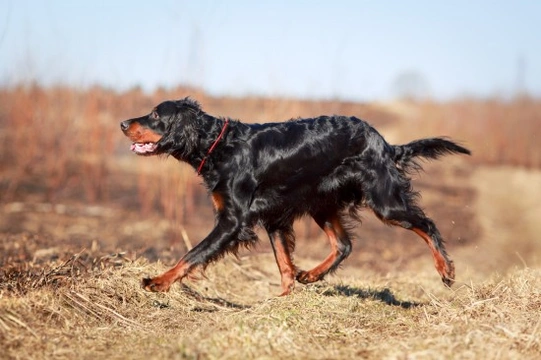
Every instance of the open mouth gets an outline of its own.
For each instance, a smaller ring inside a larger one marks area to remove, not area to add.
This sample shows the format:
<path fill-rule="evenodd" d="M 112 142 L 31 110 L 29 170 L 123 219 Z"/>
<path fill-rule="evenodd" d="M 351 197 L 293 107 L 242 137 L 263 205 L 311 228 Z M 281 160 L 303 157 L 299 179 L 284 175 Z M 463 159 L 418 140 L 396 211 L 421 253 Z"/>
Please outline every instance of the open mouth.
<path fill-rule="evenodd" d="M 131 146 L 131 151 L 132 151 L 137 154 L 142 155 L 147 155 L 152 153 L 156 150 L 157 146 L 157 144 L 152 142 L 148 142 L 146 143 L 133 143 Z"/>

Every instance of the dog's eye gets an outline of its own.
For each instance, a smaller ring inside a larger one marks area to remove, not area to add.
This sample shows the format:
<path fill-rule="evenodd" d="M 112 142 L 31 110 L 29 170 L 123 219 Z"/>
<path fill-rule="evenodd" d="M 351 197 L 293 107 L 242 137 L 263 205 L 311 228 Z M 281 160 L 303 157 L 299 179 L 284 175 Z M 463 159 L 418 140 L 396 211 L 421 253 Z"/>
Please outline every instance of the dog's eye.
<path fill-rule="evenodd" d="M 151 114 L 151 118 L 154 119 L 158 119 L 159 117 L 158 113 L 155 111 L 154 110 Z"/>

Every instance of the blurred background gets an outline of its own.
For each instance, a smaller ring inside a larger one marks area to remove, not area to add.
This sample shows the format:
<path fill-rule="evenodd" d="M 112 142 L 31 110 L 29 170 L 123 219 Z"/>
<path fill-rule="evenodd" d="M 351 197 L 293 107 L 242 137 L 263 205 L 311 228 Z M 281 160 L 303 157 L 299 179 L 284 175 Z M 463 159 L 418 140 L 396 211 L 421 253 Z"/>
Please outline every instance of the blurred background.
<path fill-rule="evenodd" d="M 425 211 L 436 220 L 458 265 L 473 272 L 539 264 L 541 199 L 541 127 L 541 2 L 525 1 L 284 1 L 263 2 L 243 1 L 0 1 L 0 251 L 0 265 L 46 262 L 84 249 L 99 254 L 125 250 L 154 259 L 173 261 L 204 237 L 212 227 L 213 216 L 209 200 L 194 170 L 171 159 L 141 158 L 129 153 L 130 143 L 119 130 L 119 121 L 147 113 L 158 102 L 189 96 L 199 101 L 208 113 L 249 122 L 283 121 L 291 118 L 333 114 L 354 115 L 371 123 L 392 143 L 401 143 L 425 136 L 450 136 L 473 150 L 472 158 L 447 158 L 437 163 L 425 164 L 426 172 L 415 176 L 414 187 L 422 192 Z M 431 266 L 426 246 L 413 234 L 385 227 L 368 215 L 358 231 L 358 249 L 348 262 L 379 268 L 386 272 L 414 265 L 409 261 L 422 254 L 422 266 Z M 301 256 L 320 258 L 328 251 L 324 236 L 308 218 L 297 223 Z M 259 251 L 270 251 L 264 234 Z"/>

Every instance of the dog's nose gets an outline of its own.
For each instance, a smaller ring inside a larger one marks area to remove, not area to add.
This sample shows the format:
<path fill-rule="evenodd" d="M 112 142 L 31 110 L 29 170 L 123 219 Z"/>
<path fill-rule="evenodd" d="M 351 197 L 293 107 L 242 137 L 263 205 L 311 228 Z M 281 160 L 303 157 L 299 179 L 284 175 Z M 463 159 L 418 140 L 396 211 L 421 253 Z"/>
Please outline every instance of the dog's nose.
<path fill-rule="evenodd" d="M 129 127 L 129 121 L 124 121 L 120 123 L 120 126 L 122 131 L 126 131 Z"/>

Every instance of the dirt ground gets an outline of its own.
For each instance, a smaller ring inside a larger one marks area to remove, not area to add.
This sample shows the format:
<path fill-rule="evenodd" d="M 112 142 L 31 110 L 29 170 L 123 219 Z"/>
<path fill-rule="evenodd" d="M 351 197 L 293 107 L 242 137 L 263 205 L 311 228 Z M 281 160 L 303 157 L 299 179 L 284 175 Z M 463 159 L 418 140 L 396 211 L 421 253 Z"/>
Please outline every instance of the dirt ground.
<path fill-rule="evenodd" d="M 541 186 L 541 172 L 519 168 L 503 167 L 480 167 L 472 174 L 471 183 L 476 189 L 478 196 L 476 207 L 477 218 L 483 233 L 481 241 L 474 249 L 484 254 L 482 263 L 478 265 L 484 273 L 503 272 L 510 267 L 538 267 L 541 263 L 541 242 L 539 238 L 541 231 Z M 472 264 L 476 260 L 475 251 L 461 248 L 461 253 L 468 252 L 470 256 L 464 255 Z"/>

